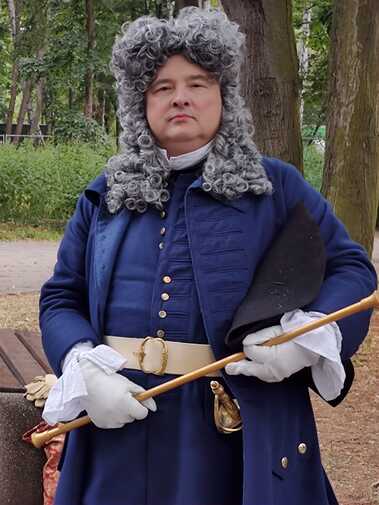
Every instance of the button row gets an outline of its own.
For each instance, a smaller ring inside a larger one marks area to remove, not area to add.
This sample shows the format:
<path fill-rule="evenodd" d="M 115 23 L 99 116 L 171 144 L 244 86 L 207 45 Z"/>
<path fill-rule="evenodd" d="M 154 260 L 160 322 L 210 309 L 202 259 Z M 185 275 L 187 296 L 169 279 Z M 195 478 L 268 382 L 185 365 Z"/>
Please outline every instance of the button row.
<path fill-rule="evenodd" d="M 160 338 L 164 338 L 166 334 L 164 329 L 158 329 L 156 333 L 157 337 Z M 172 282 L 172 280 L 170 276 L 166 275 L 162 278 L 163 283 L 168 284 Z M 169 300 L 169 294 L 167 293 L 162 293 L 161 295 L 161 299 L 165 301 Z M 164 311 L 160 311 L 159 313 L 159 317 L 161 318 L 165 318 L 168 314 Z M 165 219 L 167 215 L 166 211 L 162 210 L 160 213 L 160 218 Z M 164 236 L 166 232 L 166 228 L 162 227 L 160 230 L 160 236 Z M 164 247 L 164 243 L 160 242 L 158 247 L 161 251 Z"/>

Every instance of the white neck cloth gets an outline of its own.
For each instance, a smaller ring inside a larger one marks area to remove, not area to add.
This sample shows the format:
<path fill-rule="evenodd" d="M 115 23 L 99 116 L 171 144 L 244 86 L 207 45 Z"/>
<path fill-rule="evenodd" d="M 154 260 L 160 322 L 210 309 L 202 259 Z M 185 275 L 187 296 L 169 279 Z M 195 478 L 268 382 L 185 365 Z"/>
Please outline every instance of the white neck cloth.
<path fill-rule="evenodd" d="M 159 150 L 165 157 L 171 170 L 181 170 L 187 168 L 196 164 L 206 157 L 211 149 L 213 141 L 213 138 L 209 143 L 205 145 L 194 151 L 177 156 L 168 158 L 167 150 L 158 147 Z"/>

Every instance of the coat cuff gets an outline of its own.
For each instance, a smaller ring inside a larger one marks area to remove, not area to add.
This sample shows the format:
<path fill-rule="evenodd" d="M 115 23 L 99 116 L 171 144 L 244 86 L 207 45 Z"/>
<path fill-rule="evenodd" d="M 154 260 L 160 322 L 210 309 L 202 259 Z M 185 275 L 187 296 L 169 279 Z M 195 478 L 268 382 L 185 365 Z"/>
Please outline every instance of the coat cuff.
<path fill-rule="evenodd" d="M 92 348 L 91 342 L 83 342 L 75 345 L 69 352 L 64 360 L 63 367 L 63 373 L 56 383 L 50 391 L 42 416 L 48 424 L 53 425 L 61 421 L 68 421 L 77 417 L 83 409 L 81 400 L 88 396 L 86 385 L 79 364 L 80 360 L 84 358 L 90 361 L 99 367 L 108 375 L 124 368 L 126 364 L 126 359 L 120 354 L 109 346 L 102 345 Z"/>
<path fill-rule="evenodd" d="M 333 322 L 299 336 L 294 339 L 297 344 L 318 354 L 320 358 L 316 364 L 311 367 L 312 378 L 319 393 L 326 401 L 330 401 L 338 397 L 343 388 L 346 375 L 345 370 L 341 361 L 340 353 L 342 345 L 342 334 L 337 324 Z M 297 310 L 285 313 L 281 319 L 281 324 L 284 332 L 290 331 L 320 318 L 325 317 L 325 314 L 318 312 L 307 312 L 297 309 Z"/>

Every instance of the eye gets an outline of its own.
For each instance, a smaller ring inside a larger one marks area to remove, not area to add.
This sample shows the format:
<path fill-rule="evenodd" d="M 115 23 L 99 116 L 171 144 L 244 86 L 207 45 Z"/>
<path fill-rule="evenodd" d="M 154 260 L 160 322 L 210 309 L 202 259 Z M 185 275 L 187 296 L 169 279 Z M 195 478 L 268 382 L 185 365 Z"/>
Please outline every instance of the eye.
<path fill-rule="evenodd" d="M 154 93 L 166 92 L 167 91 L 171 89 L 172 88 L 166 85 L 163 85 L 159 87 L 154 90 Z"/>

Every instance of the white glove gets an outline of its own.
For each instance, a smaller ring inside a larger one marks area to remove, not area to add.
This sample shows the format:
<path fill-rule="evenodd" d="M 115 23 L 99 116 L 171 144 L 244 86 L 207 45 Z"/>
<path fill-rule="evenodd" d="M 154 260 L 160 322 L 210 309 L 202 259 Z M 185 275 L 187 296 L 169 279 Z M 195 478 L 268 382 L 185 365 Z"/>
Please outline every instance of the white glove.
<path fill-rule="evenodd" d="M 116 428 L 137 419 L 143 419 L 148 413 L 148 409 L 155 411 L 157 406 L 152 398 L 141 403 L 134 399 L 132 395 L 145 390 L 116 372 L 124 368 L 126 364 L 125 358 L 109 346 L 102 345 L 92 348 L 92 344 L 87 342 L 76 344 L 66 356 L 63 365 L 63 373 L 49 393 L 42 416 L 51 425 L 76 418 L 85 409 L 89 416 L 98 427 L 105 428 Z"/>
<path fill-rule="evenodd" d="M 332 400 L 339 395 L 343 387 L 346 375 L 340 356 L 342 344 L 342 336 L 337 324 L 333 322 L 299 336 L 292 341 L 268 348 L 256 345 L 284 332 L 288 332 L 325 316 L 321 313 L 312 311 L 304 313 L 300 308 L 283 315 L 280 321 L 280 325 L 265 329 L 247 336 L 243 341 L 245 354 L 255 363 L 247 360 L 227 365 L 226 372 L 232 375 L 240 374 L 256 376 L 265 381 L 269 382 L 280 381 L 306 366 L 310 366 L 313 380 L 321 396 L 328 401 Z"/>
<path fill-rule="evenodd" d="M 148 415 L 148 409 L 152 411 L 156 411 L 156 406 L 155 401 L 151 398 L 141 403 L 132 396 L 145 391 L 144 388 L 134 383 L 128 379 L 116 373 L 107 374 L 101 368 L 85 358 L 80 360 L 79 364 L 87 390 L 88 396 L 82 398 L 81 403 L 83 408 L 96 426 L 100 428 L 121 428 L 124 424 L 143 419 Z"/>
<path fill-rule="evenodd" d="M 225 368 L 226 372 L 231 375 L 236 375 L 241 374 L 249 376 L 255 376 L 266 382 L 279 382 L 297 372 L 305 367 L 315 365 L 320 358 L 319 354 L 313 352 L 297 344 L 295 339 L 291 341 L 270 347 L 266 347 L 255 345 L 268 340 L 283 333 L 283 328 L 279 325 L 264 329 L 249 335 L 243 341 L 243 348 L 244 352 L 249 359 L 245 359 L 235 363 L 228 364 Z"/>

